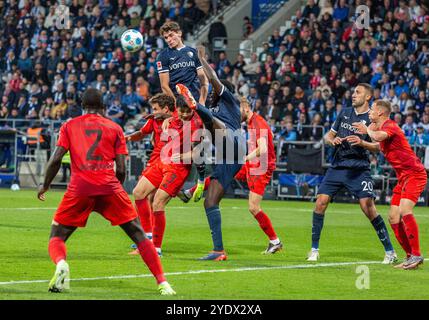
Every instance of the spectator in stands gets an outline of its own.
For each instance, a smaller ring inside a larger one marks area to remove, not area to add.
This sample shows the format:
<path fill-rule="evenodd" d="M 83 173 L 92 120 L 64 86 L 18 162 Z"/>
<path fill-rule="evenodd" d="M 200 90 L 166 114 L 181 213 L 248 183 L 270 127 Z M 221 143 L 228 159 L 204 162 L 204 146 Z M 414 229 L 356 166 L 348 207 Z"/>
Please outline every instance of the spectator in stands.
<path fill-rule="evenodd" d="M 333 18 L 342 22 L 346 22 L 348 20 L 349 12 L 349 8 L 345 0 L 339 0 L 338 3 L 333 12 Z"/>
<path fill-rule="evenodd" d="M 254 28 L 252 23 L 249 17 L 247 16 L 243 18 L 243 38 L 245 39 L 249 38 L 247 37 L 254 32 Z"/>
<path fill-rule="evenodd" d="M 424 126 L 419 124 L 419 125 L 416 126 L 416 130 L 409 138 L 409 142 L 411 145 L 422 146 L 428 146 L 429 144 L 429 133 L 427 132 L 425 132 L 425 130 Z"/>
<path fill-rule="evenodd" d="M 318 4 L 313 0 L 308 0 L 307 4 L 304 9 L 302 15 L 304 17 L 308 19 L 310 18 L 310 15 L 314 15 L 314 18 L 318 18 L 320 12 L 320 8 Z"/>
<path fill-rule="evenodd" d="M 402 130 L 403 130 L 406 137 L 409 138 L 413 135 L 415 130 L 416 130 L 416 125 L 415 123 L 412 115 L 411 115 L 406 116 L 406 117 L 404 125 L 402 126 Z"/>

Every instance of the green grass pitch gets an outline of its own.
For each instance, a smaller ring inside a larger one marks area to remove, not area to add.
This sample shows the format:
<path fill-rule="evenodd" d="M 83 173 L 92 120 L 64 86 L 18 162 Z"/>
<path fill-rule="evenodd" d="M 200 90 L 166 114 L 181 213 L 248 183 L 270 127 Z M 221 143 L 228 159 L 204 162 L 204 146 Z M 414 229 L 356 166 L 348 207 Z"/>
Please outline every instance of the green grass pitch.
<path fill-rule="evenodd" d="M 267 244 L 267 239 L 252 216 L 247 212 L 247 200 L 227 199 L 221 203 L 224 241 L 229 260 L 222 262 L 203 262 L 195 260 L 211 250 L 211 238 L 202 203 L 184 204 L 174 199 L 167 208 L 167 226 L 163 247 L 164 255 L 162 262 L 169 281 L 178 293 L 173 299 L 395 299 L 428 299 L 429 266 L 422 265 L 418 270 L 406 271 L 379 264 L 384 256 L 384 251 L 371 225 L 361 212 L 358 204 L 332 204 L 328 210 L 321 241 L 321 260 L 316 263 L 306 263 L 305 258 L 310 246 L 312 209 L 314 204 L 309 202 L 275 201 L 264 201 L 263 208 L 272 220 L 274 226 L 285 245 L 284 251 L 268 256 L 261 255 Z M 37 201 L 35 191 L 24 190 L 17 192 L 0 190 L 0 299 L 166 299 L 158 295 L 155 282 L 140 257 L 128 255 L 130 241 L 119 227 L 113 227 L 96 213 L 92 214 L 86 228 L 77 230 L 67 243 L 68 259 L 71 271 L 71 289 L 68 293 L 54 294 L 47 292 L 47 286 L 55 268 L 48 256 L 47 247 L 52 215 L 62 196 L 62 192 L 47 192 L 47 202 Z M 415 213 L 420 229 L 420 238 L 423 256 L 429 256 L 429 208 L 417 207 Z M 357 273 L 357 267 L 367 265 L 369 273 L 369 289 L 358 289 L 356 285 L 363 273 Z M 388 207 L 379 205 L 378 209 L 387 223 Z M 394 238 L 394 246 L 402 259 L 404 253 Z M 394 237 L 389 226 L 390 236 Z"/>

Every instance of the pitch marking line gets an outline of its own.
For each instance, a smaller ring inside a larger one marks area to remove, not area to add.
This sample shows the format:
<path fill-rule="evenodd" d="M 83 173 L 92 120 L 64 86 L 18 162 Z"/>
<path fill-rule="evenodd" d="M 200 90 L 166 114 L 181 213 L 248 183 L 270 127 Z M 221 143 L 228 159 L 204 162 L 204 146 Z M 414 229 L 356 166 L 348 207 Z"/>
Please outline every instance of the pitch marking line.
<path fill-rule="evenodd" d="M 304 269 L 326 267 L 348 266 L 355 265 L 382 264 L 378 261 L 362 261 L 360 262 L 353 262 L 331 263 L 308 264 L 292 265 L 283 266 L 263 267 L 251 267 L 228 269 L 200 270 L 194 270 L 183 272 L 177 272 L 165 273 L 165 276 L 177 276 L 198 274 L 211 273 L 239 272 L 252 271 L 274 270 L 285 269 Z M 84 278 L 70 279 L 70 281 L 89 281 L 104 280 L 127 279 L 144 278 L 149 277 L 153 277 L 152 274 L 142 274 L 138 275 L 128 275 L 108 276 L 102 277 Z M 51 280 L 24 280 L 22 281 L 14 281 L 0 282 L 0 286 L 7 285 L 25 284 L 40 283 L 47 283 Z M 425 261 L 429 261 L 428 257 Z"/>
<path fill-rule="evenodd" d="M 6 208 L 0 208 L 0 210 L 11 210 L 24 211 L 41 210 L 39 211 L 48 210 L 55 211 L 58 207 L 45 207 L 15 208 L 10 207 Z M 301 208 L 289 209 L 281 207 L 273 207 L 268 210 L 274 211 L 278 211 L 293 212 L 303 212 L 312 213 L 311 209 L 305 209 Z M 202 210 L 204 207 L 197 207 L 175 206 L 171 206 L 167 209 L 174 209 L 197 210 Z M 357 214 L 361 214 L 361 212 L 353 211 L 346 211 L 331 209 L 330 211 L 337 214 L 350 214 L 354 215 Z M 231 207 L 222 207 L 222 209 L 235 210 L 240 210 L 247 211 L 247 207 L 238 207 L 235 206 Z M 417 217 L 429 218 L 429 215 L 417 214 L 413 215 Z"/>

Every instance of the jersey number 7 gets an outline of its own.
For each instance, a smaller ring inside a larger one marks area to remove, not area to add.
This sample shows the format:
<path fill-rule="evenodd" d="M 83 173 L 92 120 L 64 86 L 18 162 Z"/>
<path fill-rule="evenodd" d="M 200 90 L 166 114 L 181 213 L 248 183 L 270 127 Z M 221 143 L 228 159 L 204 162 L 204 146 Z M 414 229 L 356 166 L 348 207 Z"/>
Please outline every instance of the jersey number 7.
<path fill-rule="evenodd" d="M 102 136 L 102 130 L 100 129 L 92 129 L 90 130 L 88 129 L 84 131 L 86 135 L 89 136 L 93 134 L 97 134 L 96 140 L 95 141 L 91 146 L 88 151 L 86 157 L 87 160 L 93 160 L 98 161 L 102 160 L 102 156 L 100 155 L 94 155 L 94 152 L 96 148 L 97 148 Z"/>

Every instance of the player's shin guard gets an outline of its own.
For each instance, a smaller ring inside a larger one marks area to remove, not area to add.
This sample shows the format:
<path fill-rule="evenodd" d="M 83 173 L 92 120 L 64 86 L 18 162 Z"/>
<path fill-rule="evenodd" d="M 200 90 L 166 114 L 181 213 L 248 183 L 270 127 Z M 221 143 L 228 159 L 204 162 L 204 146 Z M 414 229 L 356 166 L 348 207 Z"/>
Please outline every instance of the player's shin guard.
<path fill-rule="evenodd" d="M 380 240 L 383 245 L 386 252 L 392 251 L 394 250 L 392 245 L 390 239 L 387 228 L 383 219 L 381 215 L 379 215 L 375 218 L 371 222 Z"/>
<path fill-rule="evenodd" d="M 398 242 L 406 253 L 408 259 L 411 255 L 411 247 L 408 241 L 407 234 L 406 236 L 404 224 L 401 220 L 400 222 L 395 224 L 391 224 L 391 227 L 394 232 L 396 238 Z"/>
<path fill-rule="evenodd" d="M 142 227 L 145 233 L 152 233 L 152 216 L 151 218 L 152 213 L 152 209 L 148 199 L 147 198 L 139 200 L 135 200 L 135 203 L 138 213 Z"/>
<path fill-rule="evenodd" d="M 267 236 L 268 236 L 270 240 L 274 240 L 278 238 L 273 228 L 271 221 L 267 215 L 261 210 L 259 213 L 254 216 L 255 218 L 258 222 L 261 228 Z"/>
<path fill-rule="evenodd" d="M 166 225 L 165 211 L 154 211 L 153 214 L 154 223 L 153 228 L 153 243 L 156 248 L 161 248 L 164 234 Z"/>
<path fill-rule="evenodd" d="M 402 217 L 402 220 L 404 224 L 405 230 L 411 250 L 411 254 L 415 256 L 419 256 L 421 255 L 419 243 L 419 232 L 417 223 L 413 214 L 407 214 Z"/>
<path fill-rule="evenodd" d="M 56 265 L 59 261 L 67 259 L 66 258 L 66 248 L 65 243 L 62 238 L 56 237 L 54 237 L 49 240 L 48 250 L 50 256 L 52 260 Z"/>
<path fill-rule="evenodd" d="M 312 249 L 319 249 L 319 244 L 321 232 L 323 227 L 324 219 L 324 214 L 319 214 L 313 211 L 312 235 Z"/>
<path fill-rule="evenodd" d="M 160 259 L 156 251 L 154 244 L 150 240 L 146 239 L 137 244 L 137 246 L 140 254 L 143 260 L 149 269 L 156 279 L 157 283 L 159 284 L 166 281 L 163 271 Z"/>
<path fill-rule="evenodd" d="M 215 251 L 224 251 L 223 244 L 221 225 L 221 217 L 220 210 L 218 206 L 214 206 L 209 208 L 205 209 L 210 229 L 214 248 L 212 249 Z"/>

